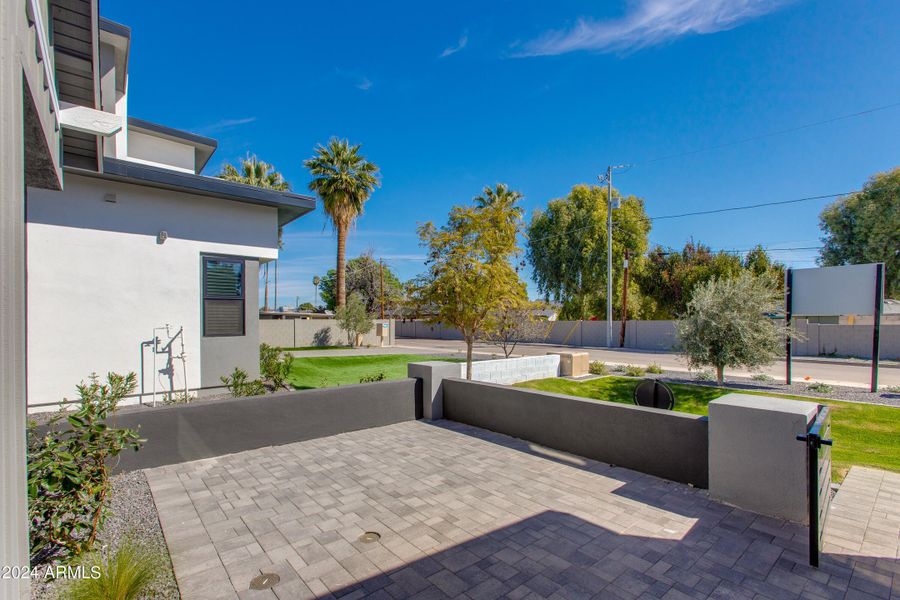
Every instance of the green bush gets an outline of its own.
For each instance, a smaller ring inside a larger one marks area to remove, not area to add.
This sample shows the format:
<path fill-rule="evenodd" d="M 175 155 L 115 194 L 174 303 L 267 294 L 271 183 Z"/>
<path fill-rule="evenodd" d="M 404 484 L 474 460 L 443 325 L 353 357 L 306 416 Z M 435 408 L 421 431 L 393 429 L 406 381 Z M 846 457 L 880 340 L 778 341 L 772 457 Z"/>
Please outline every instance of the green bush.
<path fill-rule="evenodd" d="M 611 367 L 611 371 L 619 373 L 624 372 L 626 367 L 622 365 L 616 364 L 618 365 L 614 365 Z"/>
<path fill-rule="evenodd" d="M 829 384 L 818 382 L 813 382 L 807 386 L 806 390 L 818 393 L 829 393 L 833 391 L 833 387 Z"/>
<path fill-rule="evenodd" d="M 773 377 L 765 373 L 757 373 L 752 375 L 751 379 L 755 381 L 766 382 L 774 381 Z"/>
<path fill-rule="evenodd" d="M 112 420 L 118 403 L 136 388 L 136 376 L 133 372 L 125 376 L 109 372 L 106 383 L 102 384 L 96 374 L 91 375 L 88 382 L 77 385 L 80 401 L 79 408 L 65 417 L 70 427 L 65 430 L 56 429 L 56 423 L 63 418 L 62 414 L 51 420 L 49 429 L 42 438 L 37 435 L 35 422 L 29 423 L 28 491 L 32 561 L 36 564 L 59 553 L 77 555 L 91 548 L 102 520 L 105 499 L 109 490 L 109 462 L 127 448 L 138 450 L 143 442 L 136 431 L 129 429 L 116 429 Z"/>
<path fill-rule="evenodd" d="M 589 373 L 597 375 L 606 375 L 610 372 L 605 362 L 599 361 L 591 361 L 589 364 Z"/>
<path fill-rule="evenodd" d="M 248 380 L 248 374 L 242 369 L 235 367 L 230 377 L 224 376 L 220 378 L 232 395 L 237 398 L 242 397 L 262 395 L 266 393 L 266 389 L 263 383 L 259 380 Z"/>
<path fill-rule="evenodd" d="M 260 373 L 263 380 L 269 382 L 275 391 L 285 388 L 287 379 L 290 373 L 294 358 L 293 354 L 283 352 L 279 349 L 264 343 L 260 345 Z"/>
<path fill-rule="evenodd" d="M 647 373 L 656 374 L 662 374 L 664 371 L 660 365 L 656 363 L 650 363 L 646 369 Z"/>
<path fill-rule="evenodd" d="M 105 558 L 96 554 L 90 555 L 82 562 L 87 577 L 74 580 L 68 587 L 66 597 L 72 600 L 133 600 L 142 595 L 145 591 L 157 578 L 161 571 L 163 560 L 159 554 L 145 549 L 129 540 L 124 540 L 118 548 Z"/>
<path fill-rule="evenodd" d="M 643 376 L 646 372 L 644 368 L 639 366 L 633 365 L 625 365 L 624 371 L 627 376 L 634 377 L 639 377 Z"/>
<path fill-rule="evenodd" d="M 694 377 L 696 381 L 714 381 L 716 378 L 712 371 L 706 370 L 697 371 Z"/>
<path fill-rule="evenodd" d="M 369 375 L 360 377 L 359 382 L 362 383 L 369 383 L 383 381 L 386 377 L 384 372 L 380 372 L 374 375 Z"/>

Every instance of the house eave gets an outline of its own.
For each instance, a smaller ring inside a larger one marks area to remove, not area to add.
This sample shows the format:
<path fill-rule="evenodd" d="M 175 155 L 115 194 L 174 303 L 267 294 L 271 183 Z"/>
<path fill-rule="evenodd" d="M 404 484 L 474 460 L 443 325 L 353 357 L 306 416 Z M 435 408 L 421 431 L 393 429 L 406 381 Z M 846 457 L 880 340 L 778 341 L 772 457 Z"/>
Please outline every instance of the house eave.
<path fill-rule="evenodd" d="M 283 226 L 315 209 L 316 201 L 312 197 L 281 191 L 266 189 L 195 174 L 156 167 L 124 160 L 105 157 L 103 163 L 103 172 L 65 166 L 65 172 L 72 174 L 158 188 L 269 207 L 278 209 L 278 226 Z"/>

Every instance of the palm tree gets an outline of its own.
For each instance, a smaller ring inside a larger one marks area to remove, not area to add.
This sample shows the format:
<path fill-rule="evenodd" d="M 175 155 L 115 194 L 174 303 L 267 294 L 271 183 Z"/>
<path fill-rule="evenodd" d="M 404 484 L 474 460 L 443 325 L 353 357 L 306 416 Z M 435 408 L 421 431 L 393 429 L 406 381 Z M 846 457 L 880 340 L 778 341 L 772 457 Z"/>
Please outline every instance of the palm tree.
<path fill-rule="evenodd" d="M 360 153 L 361 145 L 352 145 L 346 140 L 332 138 L 327 145 L 317 145 L 314 156 L 304 161 L 304 165 L 310 172 L 313 178 L 309 185 L 310 190 L 318 194 L 322 198 L 324 210 L 330 219 L 337 234 L 336 307 L 344 306 L 346 300 L 345 277 L 345 264 L 346 242 L 349 228 L 362 213 L 364 205 L 376 187 L 380 186 L 379 171 L 378 167 L 364 158 Z"/>
<path fill-rule="evenodd" d="M 314 305 L 317 306 L 318 304 L 318 288 L 321 282 L 321 278 L 317 275 L 313 277 L 312 282 L 314 286 L 315 290 L 314 301 Z"/>
<path fill-rule="evenodd" d="M 290 186 L 272 164 L 260 160 L 254 155 L 249 155 L 241 160 L 238 168 L 227 162 L 217 177 L 225 180 L 261 188 L 283 191 L 288 191 Z M 265 276 L 264 309 L 268 310 L 268 261 L 265 265 Z M 278 248 L 283 249 L 282 235 L 284 229 L 279 225 L 278 232 Z M 276 267 L 276 297 L 277 295 L 277 265 Z"/>
<path fill-rule="evenodd" d="M 216 177 L 226 180 L 262 188 L 286 191 L 290 189 L 289 185 L 273 165 L 260 160 L 254 155 L 249 155 L 241 161 L 238 168 L 230 164 L 225 164 L 222 170 Z"/>

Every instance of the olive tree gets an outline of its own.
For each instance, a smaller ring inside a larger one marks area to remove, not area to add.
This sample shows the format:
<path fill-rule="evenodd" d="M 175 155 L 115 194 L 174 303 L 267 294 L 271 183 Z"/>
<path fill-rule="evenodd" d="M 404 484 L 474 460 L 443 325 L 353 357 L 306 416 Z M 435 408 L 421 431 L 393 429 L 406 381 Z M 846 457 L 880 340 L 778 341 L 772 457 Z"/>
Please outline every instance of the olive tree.
<path fill-rule="evenodd" d="M 338 307 L 335 312 L 335 316 L 338 326 L 347 333 L 350 345 L 355 347 L 361 345 L 362 337 L 374 329 L 374 322 L 371 315 L 367 310 L 365 301 L 359 292 L 353 292 L 348 296 L 345 304 Z"/>
<path fill-rule="evenodd" d="M 750 369 L 771 363 L 782 354 L 786 335 L 793 335 L 788 329 L 769 316 L 777 310 L 779 296 L 770 278 L 754 276 L 746 271 L 736 277 L 713 279 L 697 286 L 684 314 L 677 322 L 680 350 L 691 367 L 711 366 L 715 368 L 718 384 L 724 382 L 724 369 L 742 367 Z"/>

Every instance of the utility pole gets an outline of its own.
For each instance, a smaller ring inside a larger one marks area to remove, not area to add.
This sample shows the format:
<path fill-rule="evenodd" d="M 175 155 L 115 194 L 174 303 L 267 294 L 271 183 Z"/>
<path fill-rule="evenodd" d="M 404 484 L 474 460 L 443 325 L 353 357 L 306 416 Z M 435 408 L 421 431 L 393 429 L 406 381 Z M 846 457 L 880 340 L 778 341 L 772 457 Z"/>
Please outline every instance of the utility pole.
<path fill-rule="evenodd" d="M 626 330 L 627 312 L 628 287 L 629 281 L 629 263 L 630 253 L 628 249 L 626 249 L 624 263 L 623 286 L 622 313 L 619 347 L 624 348 Z"/>
<path fill-rule="evenodd" d="M 380 262 L 380 317 L 383 321 L 385 319 L 384 302 L 384 266 L 383 259 L 380 259 L 379 264 Z"/>
<path fill-rule="evenodd" d="M 627 165 L 612 165 L 607 168 L 606 175 L 598 177 L 601 184 L 605 182 L 607 185 L 607 295 L 607 306 L 606 323 L 607 327 L 606 338 L 606 345 L 609 349 L 613 347 L 612 320 L 612 211 L 614 207 L 612 195 L 612 174 L 615 169 L 627 168 Z"/>

